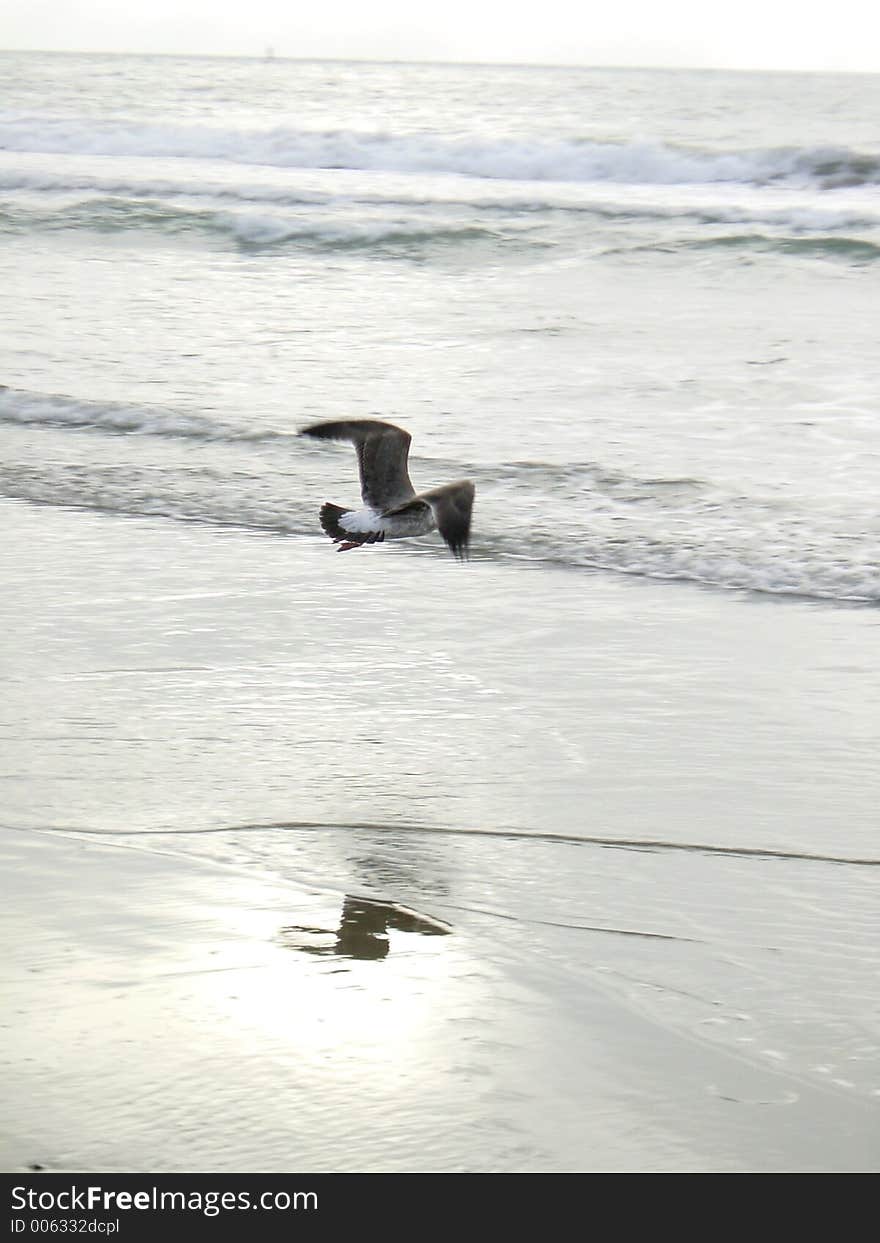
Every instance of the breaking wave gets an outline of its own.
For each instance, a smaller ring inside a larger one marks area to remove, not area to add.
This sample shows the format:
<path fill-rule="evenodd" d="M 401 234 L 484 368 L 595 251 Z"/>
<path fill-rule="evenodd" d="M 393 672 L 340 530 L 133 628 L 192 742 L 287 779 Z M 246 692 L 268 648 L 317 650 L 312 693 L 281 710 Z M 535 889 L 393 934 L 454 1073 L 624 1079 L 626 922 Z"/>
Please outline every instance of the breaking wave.
<path fill-rule="evenodd" d="M 114 197 L 28 210 L 16 205 L 0 206 L 0 231 L 15 232 L 87 229 L 99 232 L 144 231 L 170 235 L 196 234 L 225 238 L 245 248 L 273 248 L 291 244 L 316 250 L 388 250 L 459 245 L 487 241 L 503 242 L 507 239 L 498 231 L 472 224 L 410 219 L 357 219 L 321 220 L 265 210 L 224 210 L 147 200 Z"/>
<path fill-rule="evenodd" d="M 0 169 L 0 189 L 9 195 L 0 205 L 0 234 L 15 235 L 50 232 L 135 233 L 231 245 L 247 250 L 306 250 L 317 254 L 349 251 L 381 257 L 465 256 L 477 247 L 489 247 L 521 257 L 587 245 L 598 256 L 642 250 L 741 250 L 863 264 L 880 259 L 880 204 L 873 212 L 868 204 L 828 206 L 793 202 L 639 203 L 632 201 L 528 202 L 518 199 L 485 202 L 405 201 L 374 196 L 350 201 L 334 196 L 301 196 L 287 187 L 173 187 L 163 183 L 125 185 L 117 181 L 79 177 L 16 175 Z M 597 228 L 620 226 L 646 229 L 656 240 L 632 239 L 603 246 Z"/>
<path fill-rule="evenodd" d="M 284 127 L 257 130 L 154 124 L 123 120 L 103 121 L 74 118 L 7 116 L 0 120 L 0 150 L 46 154 L 193 159 L 288 168 L 369 170 L 402 173 L 445 173 L 485 179 L 573 182 L 614 182 L 626 184 L 793 183 L 829 188 L 865 186 L 880 184 L 880 156 L 843 147 L 788 147 L 724 151 L 698 149 L 661 143 L 582 140 L 535 141 L 511 138 L 487 141 L 421 135 L 362 132 L 354 130 L 313 131 Z"/>
<path fill-rule="evenodd" d="M 255 439 L 261 436 L 200 416 L 158 407 L 146 407 L 128 403 L 100 402 L 73 398 L 62 395 L 37 393 L 0 385 L 0 423 L 56 427 L 71 429 L 97 429 L 108 432 L 216 440 Z"/>
<path fill-rule="evenodd" d="M 467 475 L 478 485 L 478 518 L 471 555 L 478 560 L 522 561 L 829 601 L 880 604 L 880 565 L 876 558 L 877 522 L 865 522 L 860 500 L 854 500 L 857 522 L 845 496 L 817 507 L 804 498 L 731 493 L 708 480 L 685 478 L 638 478 L 591 463 L 506 462 L 495 466 L 421 459 L 416 465 L 417 478 L 427 480 Z M 316 506 L 327 490 L 327 447 L 298 440 L 294 429 L 258 432 L 188 413 L 120 403 L 104 403 L 0 389 L 0 420 L 36 428 L 158 438 L 146 467 L 131 453 L 129 462 L 109 464 L 97 461 L 7 462 L 0 466 L 0 495 L 32 503 L 81 508 L 122 516 L 146 516 L 320 539 Z M 208 441 L 238 445 L 232 456 L 207 456 Z M 205 455 L 182 454 L 179 442 L 204 441 Z M 390 555 L 405 555 L 412 543 L 390 549 Z"/>

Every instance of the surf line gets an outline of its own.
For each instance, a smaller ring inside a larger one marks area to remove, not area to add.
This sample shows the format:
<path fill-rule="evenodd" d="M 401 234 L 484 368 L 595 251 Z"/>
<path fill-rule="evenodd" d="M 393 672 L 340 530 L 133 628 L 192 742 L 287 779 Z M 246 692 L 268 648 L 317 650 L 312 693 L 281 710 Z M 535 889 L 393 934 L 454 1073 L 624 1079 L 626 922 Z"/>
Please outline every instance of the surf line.
<path fill-rule="evenodd" d="M 456 905 L 452 905 L 447 908 L 457 912 L 466 912 L 517 923 L 575 931 L 583 931 L 654 940 L 681 942 L 696 944 L 706 944 L 704 940 L 670 934 L 621 928 L 554 921 L 514 915 L 485 908 Z"/>
<path fill-rule="evenodd" d="M 276 831 L 322 831 L 386 833 L 396 831 L 426 835 L 447 835 L 527 841 L 555 842 L 572 845 L 599 846 L 604 848 L 668 852 L 701 853 L 730 857 L 758 858 L 800 862 L 817 862 L 864 867 L 880 867 L 880 858 L 844 856 L 766 848 L 714 845 L 703 843 L 556 833 L 511 827 L 492 829 L 423 825 L 404 822 L 374 823 L 353 822 L 282 821 L 180 829 L 97 829 L 78 826 L 51 825 L 39 826 L 4 825 L 0 827 L 25 832 L 50 833 L 70 833 L 109 838 L 129 836 L 151 837 L 164 836 L 192 836 L 228 833 L 252 833 Z"/>

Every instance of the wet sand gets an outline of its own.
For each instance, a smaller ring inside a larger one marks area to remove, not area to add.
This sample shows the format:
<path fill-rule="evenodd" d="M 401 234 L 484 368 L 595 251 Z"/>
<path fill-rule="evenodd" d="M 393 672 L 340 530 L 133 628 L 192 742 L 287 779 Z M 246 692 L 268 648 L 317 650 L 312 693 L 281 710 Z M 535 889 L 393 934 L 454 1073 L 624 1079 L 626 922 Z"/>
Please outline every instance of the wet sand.
<path fill-rule="evenodd" d="M 370 550 L 340 558 L 320 541 L 269 539 L 148 520 L 127 521 L 3 504 L 2 854 L 11 892 L 3 911 L 6 1000 L 3 1039 L 9 1124 L 1 1151 L 3 1169 L 172 1170 L 873 1170 L 880 1164 L 877 934 L 876 613 L 536 568 L 532 595 L 501 565 L 456 566 L 439 551 Z"/>

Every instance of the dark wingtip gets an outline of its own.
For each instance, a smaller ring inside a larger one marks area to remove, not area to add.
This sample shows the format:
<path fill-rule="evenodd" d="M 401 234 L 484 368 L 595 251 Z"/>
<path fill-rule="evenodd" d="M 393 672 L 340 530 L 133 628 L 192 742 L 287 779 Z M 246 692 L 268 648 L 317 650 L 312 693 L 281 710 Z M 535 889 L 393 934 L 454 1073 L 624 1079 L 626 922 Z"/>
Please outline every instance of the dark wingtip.
<path fill-rule="evenodd" d="M 410 439 L 409 433 L 395 425 L 376 419 L 353 419 L 322 421 L 299 429 L 297 434 L 323 439 L 348 441 L 356 444 L 365 437 L 391 432 Z"/>
<path fill-rule="evenodd" d="M 472 482 L 466 480 L 437 490 L 437 493 L 445 493 L 449 502 L 439 520 L 441 533 L 452 555 L 461 562 L 469 560 L 469 546 L 471 530 L 472 506 L 475 493 L 475 488 Z"/>
<path fill-rule="evenodd" d="M 326 430 L 327 424 L 319 423 L 300 428 L 297 434 L 301 436 L 306 436 L 318 438 L 328 438 L 328 434 Z"/>
<path fill-rule="evenodd" d="M 460 562 L 464 562 L 469 560 L 469 542 L 467 538 L 463 540 L 454 538 L 447 540 L 448 548 L 452 555 Z"/>

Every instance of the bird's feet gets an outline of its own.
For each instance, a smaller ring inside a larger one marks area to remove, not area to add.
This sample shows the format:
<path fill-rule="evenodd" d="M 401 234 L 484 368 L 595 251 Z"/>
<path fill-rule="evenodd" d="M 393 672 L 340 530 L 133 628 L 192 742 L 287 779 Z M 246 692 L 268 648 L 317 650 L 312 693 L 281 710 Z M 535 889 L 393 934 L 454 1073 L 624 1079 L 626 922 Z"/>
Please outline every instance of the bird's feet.
<path fill-rule="evenodd" d="M 340 544 L 337 551 L 345 551 L 361 547 L 361 541 L 347 541 Z"/>

